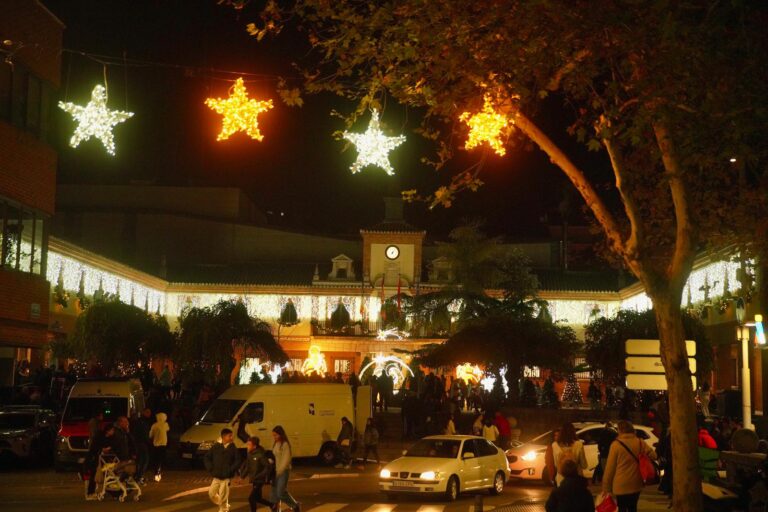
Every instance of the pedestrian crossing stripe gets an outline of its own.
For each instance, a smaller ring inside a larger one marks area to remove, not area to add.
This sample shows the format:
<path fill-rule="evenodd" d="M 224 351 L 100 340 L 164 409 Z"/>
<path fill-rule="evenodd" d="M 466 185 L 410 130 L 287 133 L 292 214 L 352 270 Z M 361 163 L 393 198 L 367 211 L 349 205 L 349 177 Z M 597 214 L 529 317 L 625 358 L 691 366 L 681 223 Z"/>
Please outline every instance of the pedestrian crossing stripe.
<path fill-rule="evenodd" d="M 194 501 L 181 501 L 143 510 L 140 512 L 173 512 L 177 511 L 184 512 L 184 509 L 193 509 L 202 512 L 218 512 L 219 508 L 216 506 L 209 508 L 200 509 L 199 507 L 204 506 L 208 507 L 210 503 L 196 500 Z M 414 504 L 375 503 L 370 505 L 361 512 L 397 512 L 400 510 L 413 510 Z M 357 503 L 325 503 L 311 508 L 307 508 L 306 512 L 338 512 L 347 507 L 356 508 Z M 419 506 L 414 512 L 443 512 L 447 509 L 445 505 L 428 504 Z M 233 511 L 244 508 L 249 505 L 246 501 L 230 501 L 230 510 Z M 485 505 L 483 508 L 484 512 L 490 512 L 497 507 Z M 470 512 L 474 512 L 474 506 L 470 505 L 467 510 Z"/>

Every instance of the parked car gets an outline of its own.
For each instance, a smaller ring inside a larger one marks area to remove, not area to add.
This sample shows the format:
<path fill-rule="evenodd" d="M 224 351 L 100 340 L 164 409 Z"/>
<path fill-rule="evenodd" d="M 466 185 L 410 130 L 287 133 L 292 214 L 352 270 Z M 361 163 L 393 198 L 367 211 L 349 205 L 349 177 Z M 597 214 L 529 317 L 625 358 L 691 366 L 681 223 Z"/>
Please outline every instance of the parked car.
<path fill-rule="evenodd" d="M 23 460 L 37 459 L 44 460 L 52 457 L 56 432 L 56 416 L 54 411 L 36 406 L 7 406 L 0 409 L 0 455 Z"/>
<path fill-rule="evenodd" d="M 509 468 L 504 452 L 491 443 L 480 437 L 462 435 L 430 436 L 418 441 L 399 458 L 389 463 L 379 473 L 379 489 L 389 497 L 401 493 L 443 495 L 447 501 L 455 501 L 461 492 L 488 489 L 493 495 L 503 492 L 505 484 L 509 477 Z"/>
<path fill-rule="evenodd" d="M 511 478 L 516 479 L 548 481 L 545 475 L 545 456 L 547 448 L 553 441 L 553 431 L 549 431 L 534 438 L 528 442 L 509 449 L 506 453 L 510 466 Z M 591 477 L 598 463 L 598 442 L 606 426 L 603 422 L 573 423 L 576 430 L 577 438 L 584 442 L 584 449 L 588 467 L 584 472 L 584 477 Z M 642 439 L 652 448 L 656 447 L 658 440 L 651 427 L 635 425 L 635 429 L 638 437 Z M 615 427 L 609 427 L 615 432 Z"/>

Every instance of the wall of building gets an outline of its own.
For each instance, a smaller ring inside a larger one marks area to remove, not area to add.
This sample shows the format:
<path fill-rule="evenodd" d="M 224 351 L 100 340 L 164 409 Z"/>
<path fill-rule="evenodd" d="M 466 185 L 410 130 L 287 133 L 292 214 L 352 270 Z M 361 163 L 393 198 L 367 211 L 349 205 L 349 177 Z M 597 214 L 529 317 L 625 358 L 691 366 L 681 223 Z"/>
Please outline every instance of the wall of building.
<path fill-rule="evenodd" d="M 50 128 L 50 115 L 61 72 L 60 65 L 63 25 L 40 2 L 33 0 L 7 0 L 2 4 L 4 15 L 0 16 L 0 32 L 6 49 L 14 50 L 9 62 L 0 62 L 0 210 L 0 281 L 0 369 L 0 385 L 8 383 L 14 372 L 6 372 L 20 356 L 38 363 L 47 340 L 49 316 L 49 285 L 45 277 L 45 256 L 47 220 L 54 212 L 57 154 L 47 142 Z"/>

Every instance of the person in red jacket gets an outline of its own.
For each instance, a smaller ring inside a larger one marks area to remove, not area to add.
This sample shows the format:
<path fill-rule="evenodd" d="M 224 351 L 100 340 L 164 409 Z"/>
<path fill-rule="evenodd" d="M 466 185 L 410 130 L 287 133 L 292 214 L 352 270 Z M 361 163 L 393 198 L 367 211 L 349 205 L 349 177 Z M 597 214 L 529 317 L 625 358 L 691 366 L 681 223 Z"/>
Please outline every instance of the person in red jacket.
<path fill-rule="evenodd" d="M 511 429 L 509 423 L 507 419 L 502 413 L 497 411 L 494 418 L 494 423 L 497 428 L 499 432 L 499 438 L 498 443 L 500 448 L 506 451 L 509 447 L 509 443 L 511 435 Z"/>
<path fill-rule="evenodd" d="M 698 443 L 699 447 L 701 447 L 718 450 L 717 443 L 706 428 L 703 427 L 699 429 L 698 436 Z"/>

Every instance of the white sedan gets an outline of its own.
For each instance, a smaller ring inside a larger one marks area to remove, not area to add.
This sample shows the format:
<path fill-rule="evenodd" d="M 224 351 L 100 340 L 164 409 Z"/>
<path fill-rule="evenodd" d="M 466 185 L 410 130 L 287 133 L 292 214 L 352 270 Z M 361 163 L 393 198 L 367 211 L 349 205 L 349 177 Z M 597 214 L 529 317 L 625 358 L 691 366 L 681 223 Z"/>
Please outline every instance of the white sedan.
<path fill-rule="evenodd" d="M 461 492 L 487 489 L 493 494 L 501 493 L 509 476 L 509 468 L 506 456 L 503 451 L 484 439 L 476 436 L 452 435 L 427 437 L 417 442 L 399 458 L 386 465 L 380 472 L 379 489 L 389 497 L 401 493 L 430 494 L 443 494 L 448 501 L 454 501 Z"/>
<path fill-rule="evenodd" d="M 553 432 L 549 431 L 525 443 L 520 444 L 506 451 L 510 466 L 511 478 L 518 479 L 546 481 L 545 470 L 545 456 L 547 448 L 553 441 Z M 598 463 L 598 443 L 606 428 L 605 423 L 591 422 L 593 423 L 574 423 L 578 440 L 584 441 L 584 449 L 588 467 L 584 472 L 585 477 L 591 477 Z M 635 425 L 635 429 L 637 436 L 645 441 L 647 445 L 655 449 L 658 440 L 651 427 Z M 615 434 L 615 427 L 610 427 L 610 433 Z"/>

